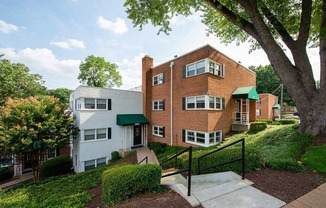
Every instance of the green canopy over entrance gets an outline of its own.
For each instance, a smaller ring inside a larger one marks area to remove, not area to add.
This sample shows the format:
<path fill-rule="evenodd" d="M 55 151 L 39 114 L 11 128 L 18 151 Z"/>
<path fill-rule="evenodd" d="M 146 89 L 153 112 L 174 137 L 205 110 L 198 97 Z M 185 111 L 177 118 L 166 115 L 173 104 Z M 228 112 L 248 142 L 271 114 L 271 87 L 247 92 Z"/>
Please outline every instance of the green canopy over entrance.
<path fill-rule="evenodd" d="M 235 90 L 232 95 L 232 98 L 240 98 L 244 99 L 259 100 L 259 97 L 257 92 L 255 88 L 256 87 L 251 86 L 249 87 L 240 87 Z"/>
<path fill-rule="evenodd" d="M 117 117 L 117 125 L 124 126 L 139 124 L 148 124 L 149 122 L 147 118 L 142 114 L 118 114 Z"/>
<path fill-rule="evenodd" d="M 281 109 L 280 104 L 276 104 L 271 108 L 274 109 L 280 109 L 280 107 Z"/>

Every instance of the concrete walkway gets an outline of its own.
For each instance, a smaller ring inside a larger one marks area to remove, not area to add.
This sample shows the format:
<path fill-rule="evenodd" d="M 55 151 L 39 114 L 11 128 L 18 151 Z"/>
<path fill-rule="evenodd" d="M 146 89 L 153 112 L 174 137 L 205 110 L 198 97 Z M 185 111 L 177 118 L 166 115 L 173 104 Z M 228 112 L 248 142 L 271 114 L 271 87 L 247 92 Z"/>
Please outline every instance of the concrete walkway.
<path fill-rule="evenodd" d="M 284 207 L 285 208 L 325 208 L 326 206 L 326 183 L 324 183 L 324 184 L 294 201 Z"/>
<path fill-rule="evenodd" d="M 3 189 L 16 185 L 25 181 L 33 179 L 33 174 L 31 171 L 30 173 L 26 173 L 21 176 L 21 177 L 5 183 L 0 185 L 0 189 Z"/>
<path fill-rule="evenodd" d="M 142 160 L 146 157 L 148 157 L 148 164 L 155 164 L 159 165 L 159 162 L 157 158 L 156 157 L 155 153 L 147 147 L 144 147 L 137 149 L 137 157 L 138 163 L 142 161 L 141 165 L 142 164 L 146 164 L 146 160 Z"/>
<path fill-rule="evenodd" d="M 278 208 L 284 206 L 286 203 L 251 186 L 253 183 L 248 180 L 242 180 L 241 177 L 233 172 L 224 172 L 222 173 L 218 173 L 194 176 L 192 176 L 191 196 L 187 197 L 187 180 L 180 175 L 175 175 L 161 179 L 161 184 L 166 186 L 177 192 L 187 200 L 192 206 L 196 206 L 200 204 L 205 208 L 221 207 L 226 208 L 248 208 L 252 207 L 267 208 Z"/>

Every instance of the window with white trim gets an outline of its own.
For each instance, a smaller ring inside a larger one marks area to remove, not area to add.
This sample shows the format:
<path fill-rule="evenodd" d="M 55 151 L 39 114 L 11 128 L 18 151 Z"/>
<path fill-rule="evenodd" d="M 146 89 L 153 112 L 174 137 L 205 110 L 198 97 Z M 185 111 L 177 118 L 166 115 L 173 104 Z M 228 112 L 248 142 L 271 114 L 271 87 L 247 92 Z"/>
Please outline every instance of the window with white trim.
<path fill-rule="evenodd" d="M 82 98 L 77 98 L 79 99 L 75 99 L 75 109 L 77 110 L 81 110 L 82 106 Z"/>
<path fill-rule="evenodd" d="M 164 100 L 155 100 L 157 101 L 153 101 L 153 110 L 164 110 L 165 105 Z"/>
<path fill-rule="evenodd" d="M 225 72 L 225 68 L 224 65 L 211 60 L 207 58 L 187 65 L 186 66 L 186 77 L 189 77 L 202 74 L 205 73 L 210 73 L 216 75 L 220 77 L 224 77 Z"/>
<path fill-rule="evenodd" d="M 153 81 L 152 79 L 153 86 L 163 84 L 164 82 L 164 74 L 162 73 L 158 74 L 152 77 Z"/>
<path fill-rule="evenodd" d="M 107 108 L 107 99 L 102 99 L 88 98 L 84 98 L 84 109 L 93 109 L 106 110 Z"/>
<path fill-rule="evenodd" d="M 95 140 L 103 139 L 107 139 L 108 138 L 107 134 L 108 130 L 107 128 L 102 128 L 100 129 L 88 129 L 84 130 L 84 141 Z"/>
<path fill-rule="evenodd" d="M 106 157 L 101 157 L 103 158 L 92 159 L 94 160 L 89 160 L 84 162 L 84 169 L 85 171 L 101 166 L 108 164 L 106 162 Z"/>
<path fill-rule="evenodd" d="M 222 110 L 222 98 L 213 96 L 204 95 L 202 96 L 187 97 L 186 100 L 186 110 L 206 109 L 218 110 Z"/>
<path fill-rule="evenodd" d="M 165 135 L 165 128 L 163 126 L 159 126 L 153 125 L 152 135 L 160 137 L 164 137 Z"/>
<path fill-rule="evenodd" d="M 260 99 L 256 101 L 257 104 L 261 104 L 261 98 L 258 98 Z"/>
<path fill-rule="evenodd" d="M 222 140 L 222 132 L 221 130 L 212 132 L 202 132 L 189 130 L 185 130 L 185 142 L 188 143 L 206 147 L 214 145 L 220 143 Z"/>
<path fill-rule="evenodd" d="M 257 109 L 256 112 L 256 116 L 261 116 L 261 109 Z"/>
<path fill-rule="evenodd" d="M 57 153 L 56 149 L 52 151 L 48 151 L 47 154 L 47 159 L 51 159 L 57 156 L 56 151 Z"/>

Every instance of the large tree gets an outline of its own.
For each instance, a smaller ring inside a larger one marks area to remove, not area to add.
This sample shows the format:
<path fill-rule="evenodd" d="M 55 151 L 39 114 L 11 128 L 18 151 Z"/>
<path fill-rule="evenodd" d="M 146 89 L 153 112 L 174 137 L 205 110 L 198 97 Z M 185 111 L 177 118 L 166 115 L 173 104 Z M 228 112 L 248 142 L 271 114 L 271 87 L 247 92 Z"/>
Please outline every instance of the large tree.
<path fill-rule="evenodd" d="M 39 179 L 39 171 L 40 165 L 44 158 L 44 154 L 48 151 L 52 151 L 56 148 L 64 146 L 70 138 L 71 133 L 76 133 L 76 129 L 72 124 L 72 118 L 67 110 L 67 105 L 61 104 L 57 98 L 47 96 L 42 98 L 34 97 L 16 99 L 14 100 L 9 98 L 1 108 L 0 106 L 0 151 L 8 155 L 15 155 L 15 157 L 21 159 L 27 155 L 32 159 L 32 164 L 34 177 L 35 181 Z"/>
<path fill-rule="evenodd" d="M 4 103 L 8 98 L 25 98 L 25 97 L 38 95 L 44 93 L 46 88 L 43 86 L 44 82 L 41 75 L 37 74 L 29 74 L 29 68 L 23 64 L 19 63 L 12 63 L 8 60 L 1 58 L 4 56 L 0 54 L 0 105 Z"/>
<path fill-rule="evenodd" d="M 60 102 L 65 103 L 69 103 L 70 95 L 70 94 L 74 91 L 66 88 L 58 88 L 56 89 L 50 90 L 46 90 L 46 95 L 53 96 L 57 98 L 59 98 Z"/>
<path fill-rule="evenodd" d="M 282 81 L 296 105 L 297 108 L 300 113 L 300 129 L 305 132 L 315 135 L 320 134 L 326 134 L 326 125 L 325 121 L 326 115 L 326 0 L 281 0 L 277 1 L 269 0 L 163 0 L 152 1 L 144 0 L 125 0 L 125 6 L 128 17 L 133 20 L 134 26 L 140 26 L 140 28 L 150 20 L 154 26 L 160 26 L 160 30 L 167 33 L 171 30 L 169 26 L 171 18 L 175 15 L 189 15 L 194 11 L 201 11 L 202 16 L 202 20 L 208 27 L 208 32 L 212 33 L 220 37 L 222 41 L 228 43 L 233 41 L 242 42 L 248 41 L 252 43 L 252 49 L 261 48 L 265 51 L 271 64 Z M 307 48 L 310 46 L 319 47 L 320 53 L 320 89 L 316 89 L 311 63 L 308 57 Z M 288 56 L 285 52 L 286 47 L 289 51 Z"/>
<path fill-rule="evenodd" d="M 78 78 L 82 84 L 86 84 L 87 86 L 102 87 L 111 87 L 116 86 L 120 87 L 122 84 L 120 73 L 119 73 L 117 64 L 112 63 L 104 61 L 106 60 L 102 57 L 96 57 L 92 55 L 89 55 L 85 60 L 85 62 L 82 62 L 79 67 L 80 68 L 80 72 L 78 76 Z"/>
<path fill-rule="evenodd" d="M 250 66 L 249 69 L 253 70 L 256 74 L 256 88 L 258 93 L 271 93 L 279 98 L 279 102 L 281 99 L 281 88 L 280 86 L 282 83 L 271 65 L 267 65 L 265 66 Z M 284 102 L 288 105 L 293 106 L 294 104 L 286 89 L 287 88 L 283 88 L 283 102 Z"/>

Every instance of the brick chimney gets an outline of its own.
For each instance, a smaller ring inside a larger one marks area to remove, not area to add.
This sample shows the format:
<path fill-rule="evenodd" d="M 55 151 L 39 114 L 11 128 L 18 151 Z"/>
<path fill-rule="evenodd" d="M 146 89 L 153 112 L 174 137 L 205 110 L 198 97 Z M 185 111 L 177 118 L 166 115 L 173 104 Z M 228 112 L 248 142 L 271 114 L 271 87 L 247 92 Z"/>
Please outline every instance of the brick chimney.
<path fill-rule="evenodd" d="M 142 81 L 143 101 L 143 112 L 146 118 L 150 120 L 151 118 L 151 112 L 150 114 L 151 109 L 151 105 L 152 87 L 152 75 L 153 59 L 149 55 L 145 55 L 142 59 Z"/>

